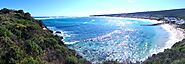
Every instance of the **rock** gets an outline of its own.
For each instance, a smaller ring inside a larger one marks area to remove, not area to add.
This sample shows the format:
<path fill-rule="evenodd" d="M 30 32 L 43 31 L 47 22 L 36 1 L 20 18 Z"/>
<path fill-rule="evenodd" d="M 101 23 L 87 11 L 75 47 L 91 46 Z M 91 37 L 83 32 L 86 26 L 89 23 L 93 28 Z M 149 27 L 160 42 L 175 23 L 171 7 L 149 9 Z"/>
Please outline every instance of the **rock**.
<path fill-rule="evenodd" d="M 56 31 L 55 33 L 62 33 L 60 31 Z"/>
<path fill-rule="evenodd" d="M 60 37 L 60 39 L 63 39 L 63 37 Z"/>

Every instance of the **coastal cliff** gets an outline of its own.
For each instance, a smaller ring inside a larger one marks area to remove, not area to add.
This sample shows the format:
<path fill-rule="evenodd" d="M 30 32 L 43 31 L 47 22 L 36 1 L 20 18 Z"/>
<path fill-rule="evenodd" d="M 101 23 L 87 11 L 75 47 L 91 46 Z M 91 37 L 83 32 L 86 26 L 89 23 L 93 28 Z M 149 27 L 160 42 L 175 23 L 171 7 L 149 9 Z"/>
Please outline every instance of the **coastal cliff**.
<path fill-rule="evenodd" d="M 40 21 L 33 19 L 29 13 L 24 13 L 24 11 L 22 10 L 12 10 L 4 8 L 0 10 L 0 64 L 7 64 L 11 63 L 16 64 L 85 64 L 83 63 L 88 64 L 90 63 L 81 57 L 82 56 L 77 55 L 75 51 L 67 48 L 58 36 L 54 36 L 51 31 L 47 30 L 46 28 Z"/>

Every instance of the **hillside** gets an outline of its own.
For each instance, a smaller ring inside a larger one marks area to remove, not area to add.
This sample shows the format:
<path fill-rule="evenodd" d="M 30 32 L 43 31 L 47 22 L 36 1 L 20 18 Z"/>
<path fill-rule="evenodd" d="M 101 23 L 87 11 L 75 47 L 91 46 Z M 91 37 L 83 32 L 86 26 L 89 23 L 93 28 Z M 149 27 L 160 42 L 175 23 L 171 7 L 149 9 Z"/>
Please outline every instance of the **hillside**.
<path fill-rule="evenodd" d="M 58 36 L 54 36 L 51 31 L 47 30 L 43 30 L 44 26 L 45 27 L 42 23 L 37 20 L 33 19 L 29 13 L 24 13 L 24 11 L 22 10 L 12 10 L 4 8 L 5 9 L 0 10 L 0 64 L 7 64 L 11 63 L 16 64 L 81 64 L 86 63 L 86 64 L 90 63 L 80 57 L 80 56 L 74 53 L 76 52 L 72 50 L 67 48 Z"/>
<path fill-rule="evenodd" d="M 185 9 L 175 9 L 171 10 L 168 10 L 154 11 L 141 12 L 131 13 L 127 13 L 113 14 L 97 15 L 91 15 L 94 16 L 107 16 L 120 17 L 140 17 L 138 18 L 143 17 L 177 17 L 185 19 Z"/>

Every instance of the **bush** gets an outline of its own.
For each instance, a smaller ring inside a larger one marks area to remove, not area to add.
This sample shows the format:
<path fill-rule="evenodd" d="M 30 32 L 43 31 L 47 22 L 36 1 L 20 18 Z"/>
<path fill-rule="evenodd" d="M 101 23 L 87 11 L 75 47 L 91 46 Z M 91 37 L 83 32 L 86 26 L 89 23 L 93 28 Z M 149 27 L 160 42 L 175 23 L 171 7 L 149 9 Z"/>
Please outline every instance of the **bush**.
<path fill-rule="evenodd" d="M 0 64 L 4 64 L 15 63 L 21 60 L 22 60 L 25 55 L 23 50 L 22 50 L 17 46 L 15 44 L 10 38 L 4 38 L 3 41 L 4 39 L 4 44 L 2 45 L 4 45 L 1 50 L 0 57 L 0 61 L 1 59 Z"/>
<path fill-rule="evenodd" d="M 24 18 L 28 20 L 32 20 L 31 14 L 29 13 L 25 13 L 24 16 Z"/>
<path fill-rule="evenodd" d="M 67 56 L 66 60 L 66 64 L 78 64 L 78 58 L 77 58 L 74 56 Z"/>
<path fill-rule="evenodd" d="M 11 32 L 6 29 L 7 28 L 1 27 L 0 28 L 0 36 L 10 37 L 11 36 Z"/>
<path fill-rule="evenodd" d="M 9 9 L 5 8 L 1 9 L 0 12 L 1 12 L 5 14 L 9 13 L 11 11 Z"/>
<path fill-rule="evenodd" d="M 175 60 L 170 64 L 185 64 L 185 58 L 179 60 Z"/>
<path fill-rule="evenodd" d="M 57 46 L 55 45 L 59 42 L 55 39 L 53 38 L 45 38 L 44 41 L 45 42 L 41 45 L 46 45 L 43 47 L 52 48 Z"/>
<path fill-rule="evenodd" d="M 23 10 L 20 10 L 16 11 L 16 13 L 24 14 L 24 11 Z"/>
<path fill-rule="evenodd" d="M 51 64 L 60 63 L 72 63 L 76 64 L 80 61 L 82 63 L 86 61 L 80 60 L 79 61 L 79 57 L 76 57 L 74 51 L 72 51 L 66 47 L 60 39 L 60 38 L 55 36 L 49 31 L 41 29 L 44 25 L 41 24 L 43 23 L 36 22 L 34 22 L 38 20 L 33 19 L 29 13 L 24 13 L 24 11 L 20 10 L 16 11 L 16 10 L 15 10 L 4 9 L 0 10 L 0 64 L 42 64 L 47 63 Z"/>
<path fill-rule="evenodd" d="M 33 58 L 34 57 L 29 57 L 24 59 L 19 63 L 22 64 L 41 64 L 41 61 Z"/>
<path fill-rule="evenodd" d="M 31 41 L 27 41 L 25 44 L 25 48 L 27 49 L 25 49 L 28 54 L 35 56 L 39 55 L 43 52 L 40 46 L 35 43 L 36 42 Z"/>
<path fill-rule="evenodd" d="M 22 20 L 17 20 L 16 23 L 25 25 L 28 24 L 28 21 Z"/>

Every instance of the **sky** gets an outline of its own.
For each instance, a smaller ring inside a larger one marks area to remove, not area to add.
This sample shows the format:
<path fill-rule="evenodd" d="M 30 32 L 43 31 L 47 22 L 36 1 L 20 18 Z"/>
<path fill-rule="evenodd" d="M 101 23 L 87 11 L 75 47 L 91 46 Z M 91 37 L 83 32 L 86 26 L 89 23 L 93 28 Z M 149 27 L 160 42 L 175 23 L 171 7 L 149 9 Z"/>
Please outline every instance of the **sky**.
<path fill-rule="evenodd" d="M 17 9 L 21 9 L 32 14 L 32 16 L 83 16 L 101 14 L 106 14 L 123 13 L 141 12 L 144 11 L 152 11 L 163 10 L 174 9 L 185 8 L 185 0 L 1 0 L 0 2 L 0 6 L 1 10 L 3 8 Z"/>

